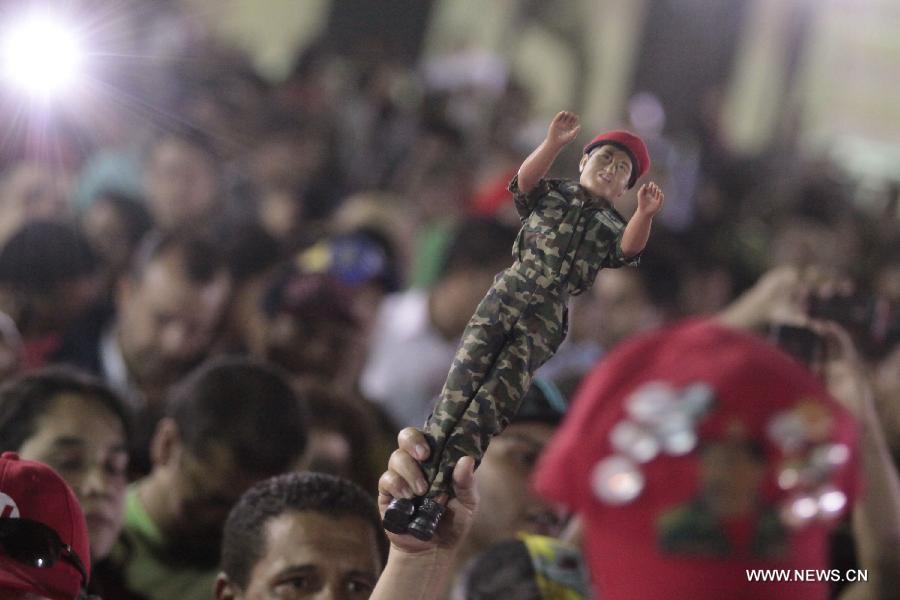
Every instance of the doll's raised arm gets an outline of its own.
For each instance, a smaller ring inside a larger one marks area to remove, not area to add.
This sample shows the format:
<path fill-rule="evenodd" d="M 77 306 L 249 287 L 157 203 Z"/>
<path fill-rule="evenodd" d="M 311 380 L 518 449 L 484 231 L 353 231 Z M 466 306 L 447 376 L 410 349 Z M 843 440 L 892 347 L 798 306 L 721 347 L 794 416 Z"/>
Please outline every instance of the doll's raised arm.
<path fill-rule="evenodd" d="M 664 194 L 656 184 L 651 182 L 643 185 L 638 192 L 638 208 L 626 227 L 621 242 L 621 248 L 624 255 L 630 257 L 637 255 L 644 249 L 649 238 L 652 219 L 662 208 L 664 201 Z"/>
<path fill-rule="evenodd" d="M 558 113 L 550 123 L 546 137 L 536 149 L 527 157 L 518 170 L 518 182 L 519 190 L 525 194 L 532 190 L 547 173 L 561 150 L 575 139 L 580 129 L 579 118 L 576 114 L 565 111 Z"/>

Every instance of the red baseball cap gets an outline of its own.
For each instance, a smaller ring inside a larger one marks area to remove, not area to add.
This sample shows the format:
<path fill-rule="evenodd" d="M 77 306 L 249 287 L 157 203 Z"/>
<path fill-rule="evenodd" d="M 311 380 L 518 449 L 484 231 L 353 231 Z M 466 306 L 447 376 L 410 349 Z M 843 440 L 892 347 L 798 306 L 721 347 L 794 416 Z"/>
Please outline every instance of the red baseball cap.
<path fill-rule="evenodd" d="M 57 533 L 64 544 L 70 545 L 89 574 L 90 573 L 88 532 L 82 510 L 73 491 L 58 474 L 48 466 L 38 462 L 22 460 L 15 453 L 7 452 L 0 455 L 0 519 L 28 519 L 46 525 Z M 87 583 L 78 569 L 67 561 L 59 560 L 50 567 L 42 568 L 29 566 L 5 556 L 0 549 L 0 587 L 31 592 L 56 600 L 71 600 L 77 597 Z"/>
<path fill-rule="evenodd" d="M 584 148 L 584 154 L 588 154 L 594 149 L 603 145 L 613 145 L 625 151 L 630 157 L 632 164 L 632 171 L 628 186 L 629 189 L 633 187 L 636 181 L 649 170 L 651 163 L 648 151 L 645 144 L 641 138 L 625 130 L 614 130 L 597 135 Z"/>
<path fill-rule="evenodd" d="M 585 379 L 568 414 L 537 465 L 534 485 L 540 495 L 573 508 L 584 521 L 586 554 L 598 596 L 612 600 L 732 598 L 826 599 L 828 582 L 750 582 L 747 569 L 827 569 L 827 533 L 836 519 L 845 514 L 856 491 L 856 428 L 851 417 L 803 365 L 760 338 L 706 321 L 689 321 L 630 340 L 604 358 Z"/>

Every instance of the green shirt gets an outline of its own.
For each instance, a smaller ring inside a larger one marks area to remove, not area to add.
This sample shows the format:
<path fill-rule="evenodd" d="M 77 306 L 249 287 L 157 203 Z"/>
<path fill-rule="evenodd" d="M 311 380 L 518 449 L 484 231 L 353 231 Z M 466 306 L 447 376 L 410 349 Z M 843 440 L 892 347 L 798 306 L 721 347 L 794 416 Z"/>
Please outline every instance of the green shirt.
<path fill-rule="evenodd" d="M 412 265 L 410 271 L 408 287 L 414 289 L 425 289 L 431 287 L 440 279 L 444 266 L 447 250 L 452 240 L 455 226 L 455 222 L 440 222 L 426 225 L 415 239 Z"/>
<path fill-rule="evenodd" d="M 128 490 L 122 536 L 123 540 L 116 551 L 116 557 L 124 561 L 124 574 L 127 587 L 151 600 L 208 600 L 212 598 L 217 569 L 203 569 L 186 565 L 175 565 L 159 560 L 167 543 L 163 534 L 149 516 L 138 495 L 137 484 L 133 484 Z"/>

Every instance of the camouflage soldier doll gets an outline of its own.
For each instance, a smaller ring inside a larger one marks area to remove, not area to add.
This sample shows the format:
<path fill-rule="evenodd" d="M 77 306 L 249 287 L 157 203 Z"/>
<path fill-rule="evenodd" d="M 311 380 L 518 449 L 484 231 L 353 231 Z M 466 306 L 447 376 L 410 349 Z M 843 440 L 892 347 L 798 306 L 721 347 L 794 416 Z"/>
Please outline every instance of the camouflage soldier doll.
<path fill-rule="evenodd" d="M 580 129 L 578 116 L 562 111 L 551 121 L 545 141 L 526 159 L 509 185 L 523 225 L 513 248 L 514 264 L 498 275 L 467 326 L 437 404 L 424 427 L 432 452 L 422 467 L 430 487 L 424 498 L 393 500 L 384 515 L 385 528 L 394 533 L 408 533 L 422 540 L 431 539 L 443 510 L 442 502 L 452 494 L 452 472 L 457 460 L 468 455 L 479 461 L 491 437 L 502 431 L 515 414 L 534 372 L 554 354 L 567 333 L 567 298 L 589 289 L 601 267 L 635 266 L 649 236 L 652 218 L 663 206 L 664 195 L 655 183 L 644 184 L 638 192 L 638 209 L 628 224 L 610 203 L 629 189 L 649 169 L 650 159 L 641 139 L 620 129 L 599 135 L 585 147 L 578 182 L 544 178 L 559 152 L 576 137 Z"/>

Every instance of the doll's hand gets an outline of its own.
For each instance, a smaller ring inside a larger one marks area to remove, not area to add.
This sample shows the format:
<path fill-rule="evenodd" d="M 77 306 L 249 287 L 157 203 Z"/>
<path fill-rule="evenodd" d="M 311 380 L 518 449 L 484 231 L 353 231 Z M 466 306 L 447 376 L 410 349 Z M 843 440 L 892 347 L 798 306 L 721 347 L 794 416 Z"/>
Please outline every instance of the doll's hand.
<path fill-rule="evenodd" d="M 410 555 L 434 549 L 447 549 L 453 551 L 469 530 L 478 504 L 478 496 L 474 483 L 474 458 L 464 457 L 458 461 L 453 472 L 453 487 L 455 495 L 446 505 L 447 510 L 439 525 L 435 536 L 429 541 L 422 541 L 410 535 L 387 534 L 393 548 Z M 415 428 L 407 427 L 398 434 L 398 449 L 393 452 L 389 460 L 388 468 L 379 479 L 379 508 L 382 515 L 393 498 L 410 498 L 427 493 L 428 487 L 418 462 L 428 458 L 430 450 L 423 434 Z"/>
<path fill-rule="evenodd" d="M 662 209 L 664 202 L 664 194 L 657 184 L 650 182 L 642 185 L 639 190 L 638 195 L 638 206 L 637 211 L 645 216 L 650 217 L 654 216 Z"/>
<path fill-rule="evenodd" d="M 566 111 L 562 111 L 557 114 L 552 121 L 548 129 L 546 141 L 556 147 L 560 148 L 572 142 L 577 136 L 580 130 L 579 117 L 574 113 Z"/>

